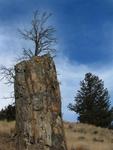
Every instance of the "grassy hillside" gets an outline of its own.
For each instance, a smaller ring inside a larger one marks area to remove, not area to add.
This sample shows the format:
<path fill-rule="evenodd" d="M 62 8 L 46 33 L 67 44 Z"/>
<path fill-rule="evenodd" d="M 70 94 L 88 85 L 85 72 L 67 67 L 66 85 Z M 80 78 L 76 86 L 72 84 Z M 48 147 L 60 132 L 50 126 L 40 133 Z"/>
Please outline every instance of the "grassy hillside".
<path fill-rule="evenodd" d="M 0 150 L 15 150 L 15 143 L 14 132 L 15 122 L 8 122 L 10 123 L 3 121 L 5 122 L 1 121 L 0 122 Z"/>
<path fill-rule="evenodd" d="M 69 150 L 113 150 L 113 130 L 106 129 L 98 127 L 96 127 L 91 125 L 76 123 L 77 124 L 73 123 L 65 123 L 64 126 L 65 126 L 65 130 L 66 138 Z"/>
<path fill-rule="evenodd" d="M 90 125 L 83 124 L 77 123 L 71 123 L 65 122 L 67 123 L 64 123 L 66 137 L 68 148 L 68 150 L 113 150 L 113 130 L 104 129 L 104 128 L 97 127 Z M 4 122 L 0 122 L 0 150 L 15 150 L 15 143 L 14 132 L 15 122 L 8 122 L 10 123 Z"/>

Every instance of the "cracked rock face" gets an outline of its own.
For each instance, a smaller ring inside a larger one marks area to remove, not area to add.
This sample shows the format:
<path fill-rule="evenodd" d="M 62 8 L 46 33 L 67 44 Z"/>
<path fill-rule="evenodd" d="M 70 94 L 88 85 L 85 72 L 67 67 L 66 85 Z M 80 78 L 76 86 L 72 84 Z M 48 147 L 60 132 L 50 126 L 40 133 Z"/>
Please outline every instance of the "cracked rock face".
<path fill-rule="evenodd" d="M 67 150 L 65 140 L 63 125 L 61 111 L 61 98 L 60 93 L 59 84 L 57 79 L 55 66 L 53 60 L 50 56 L 51 55 L 45 55 L 43 56 L 37 56 L 28 61 L 24 61 L 20 63 L 15 66 L 15 71 L 16 75 L 15 80 L 15 88 L 16 110 L 16 130 L 17 134 L 16 141 L 16 150 Z"/>

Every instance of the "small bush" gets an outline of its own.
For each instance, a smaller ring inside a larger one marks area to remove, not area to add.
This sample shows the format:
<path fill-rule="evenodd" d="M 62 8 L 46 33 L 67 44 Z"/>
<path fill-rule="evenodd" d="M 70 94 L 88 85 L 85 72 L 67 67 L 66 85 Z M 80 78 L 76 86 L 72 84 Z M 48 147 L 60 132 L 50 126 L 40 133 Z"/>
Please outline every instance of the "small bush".
<path fill-rule="evenodd" d="M 83 136 L 79 136 L 78 139 L 80 140 L 84 140 L 86 138 Z"/>
<path fill-rule="evenodd" d="M 73 128 L 73 125 L 69 124 L 68 128 L 71 129 Z"/>
<path fill-rule="evenodd" d="M 93 130 L 93 134 L 98 134 L 98 131 L 96 129 L 94 132 Z"/>
<path fill-rule="evenodd" d="M 80 133 L 82 133 L 86 134 L 86 132 L 83 128 L 79 128 L 77 131 Z"/>
<path fill-rule="evenodd" d="M 104 142 L 104 140 L 102 139 L 93 138 L 93 141 L 96 142 Z"/>

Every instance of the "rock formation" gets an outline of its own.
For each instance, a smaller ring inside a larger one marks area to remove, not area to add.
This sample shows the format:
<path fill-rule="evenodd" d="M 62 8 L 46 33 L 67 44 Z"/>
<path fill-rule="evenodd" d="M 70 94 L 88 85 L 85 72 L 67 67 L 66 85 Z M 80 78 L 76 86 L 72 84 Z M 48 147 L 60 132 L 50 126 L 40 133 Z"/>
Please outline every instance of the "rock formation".
<path fill-rule="evenodd" d="M 48 53 L 47 55 L 39 56 L 35 56 L 30 60 L 21 62 L 15 66 L 15 86 L 16 112 L 16 131 L 17 135 L 16 140 L 16 150 L 67 150 L 66 145 L 63 126 L 61 108 L 61 98 L 60 93 L 59 84 L 57 79 L 55 66 L 53 60 Z"/>

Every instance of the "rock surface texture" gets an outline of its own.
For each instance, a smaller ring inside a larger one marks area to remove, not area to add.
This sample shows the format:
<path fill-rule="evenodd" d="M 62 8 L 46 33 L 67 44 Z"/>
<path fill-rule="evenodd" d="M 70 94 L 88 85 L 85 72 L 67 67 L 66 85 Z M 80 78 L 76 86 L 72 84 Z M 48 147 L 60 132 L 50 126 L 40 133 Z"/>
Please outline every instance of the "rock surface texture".
<path fill-rule="evenodd" d="M 53 60 L 50 56 L 51 55 L 45 54 L 47 55 L 33 57 L 32 59 L 28 61 L 24 61 L 20 63 L 15 66 L 15 74 L 16 72 L 15 81 L 15 88 L 16 110 L 16 131 L 17 135 L 16 140 L 16 150 L 67 150 L 65 139 L 62 119 L 61 110 L 61 98 L 60 93 L 59 84 L 57 79 L 55 66 Z"/>

